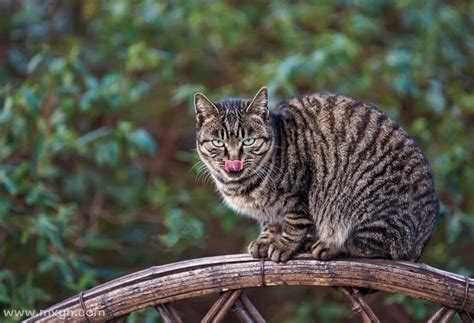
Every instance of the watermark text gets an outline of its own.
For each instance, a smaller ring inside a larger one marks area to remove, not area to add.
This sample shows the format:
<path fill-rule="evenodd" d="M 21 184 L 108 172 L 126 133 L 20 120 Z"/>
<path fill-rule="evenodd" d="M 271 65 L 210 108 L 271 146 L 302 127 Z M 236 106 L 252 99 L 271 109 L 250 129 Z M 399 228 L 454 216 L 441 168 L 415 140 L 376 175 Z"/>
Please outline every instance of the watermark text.
<path fill-rule="evenodd" d="M 83 309 L 71 310 L 66 309 L 62 310 L 40 310 L 40 311 L 28 309 L 3 309 L 3 316 L 6 318 L 20 318 L 31 317 L 37 315 L 44 316 L 55 317 L 61 320 L 65 320 L 74 318 L 85 317 L 83 316 L 92 317 L 105 317 L 106 315 L 105 310 L 88 310 L 84 311 Z"/>

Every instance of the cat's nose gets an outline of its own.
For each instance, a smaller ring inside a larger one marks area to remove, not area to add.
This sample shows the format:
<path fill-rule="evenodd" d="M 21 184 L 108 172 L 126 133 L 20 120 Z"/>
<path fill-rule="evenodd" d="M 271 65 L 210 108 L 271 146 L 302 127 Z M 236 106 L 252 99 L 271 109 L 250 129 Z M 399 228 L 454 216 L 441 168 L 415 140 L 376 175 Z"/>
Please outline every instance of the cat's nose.
<path fill-rule="evenodd" d="M 241 160 L 227 160 L 225 163 L 225 168 L 226 172 L 230 173 L 231 172 L 238 172 L 242 170 L 243 168 L 243 164 Z"/>

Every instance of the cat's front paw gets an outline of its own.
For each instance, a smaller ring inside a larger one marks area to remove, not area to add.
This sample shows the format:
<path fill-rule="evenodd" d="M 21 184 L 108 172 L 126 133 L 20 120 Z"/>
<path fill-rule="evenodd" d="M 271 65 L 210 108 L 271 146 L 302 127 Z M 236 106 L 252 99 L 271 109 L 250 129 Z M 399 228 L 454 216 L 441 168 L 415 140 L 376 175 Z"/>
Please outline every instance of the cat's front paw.
<path fill-rule="evenodd" d="M 256 239 L 249 244 L 248 249 L 249 254 L 254 258 L 263 258 L 267 257 L 269 246 L 272 241 L 273 240 L 267 239 Z"/>
<path fill-rule="evenodd" d="M 270 244 L 270 245 L 268 249 L 268 258 L 275 262 L 285 262 L 290 259 L 292 255 L 296 252 L 297 248 L 297 246 L 287 245 L 284 244 L 279 241 L 275 241 Z"/>
<path fill-rule="evenodd" d="M 337 256 L 339 254 L 339 250 L 338 250 L 333 246 L 324 242 L 325 241 L 319 240 L 312 245 L 311 250 L 312 255 L 318 260 L 330 260 Z"/>

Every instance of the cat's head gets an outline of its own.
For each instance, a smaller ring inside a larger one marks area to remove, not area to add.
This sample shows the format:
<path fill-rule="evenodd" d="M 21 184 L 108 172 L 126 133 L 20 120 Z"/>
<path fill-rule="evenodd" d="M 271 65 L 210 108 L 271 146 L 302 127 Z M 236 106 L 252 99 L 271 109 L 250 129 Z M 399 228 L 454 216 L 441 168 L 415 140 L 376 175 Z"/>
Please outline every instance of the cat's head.
<path fill-rule="evenodd" d="M 229 99 L 213 103 L 204 94 L 196 93 L 194 97 L 194 102 L 196 115 L 197 149 L 200 157 L 215 178 L 223 183 L 237 181 L 253 176 L 257 176 L 260 169 L 268 161 L 273 145 L 273 133 L 269 116 L 267 90 L 265 86 L 257 92 L 253 99 Z"/>

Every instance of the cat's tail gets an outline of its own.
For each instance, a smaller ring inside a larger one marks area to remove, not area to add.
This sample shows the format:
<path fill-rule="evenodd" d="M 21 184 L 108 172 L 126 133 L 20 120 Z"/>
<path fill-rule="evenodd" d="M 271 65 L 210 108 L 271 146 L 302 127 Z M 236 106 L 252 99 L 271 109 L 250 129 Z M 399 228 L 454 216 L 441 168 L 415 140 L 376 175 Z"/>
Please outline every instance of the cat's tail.
<path fill-rule="evenodd" d="M 424 208 L 420 219 L 420 223 L 418 226 L 418 230 L 415 245 L 415 251 L 416 259 L 413 261 L 418 261 L 422 254 L 431 237 L 438 217 L 439 211 L 439 203 L 437 199 L 431 203 Z"/>

